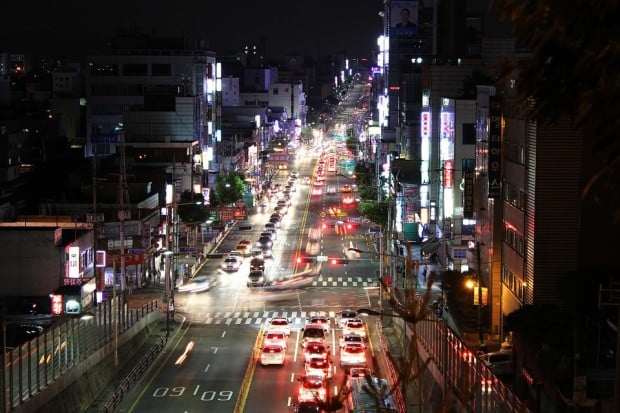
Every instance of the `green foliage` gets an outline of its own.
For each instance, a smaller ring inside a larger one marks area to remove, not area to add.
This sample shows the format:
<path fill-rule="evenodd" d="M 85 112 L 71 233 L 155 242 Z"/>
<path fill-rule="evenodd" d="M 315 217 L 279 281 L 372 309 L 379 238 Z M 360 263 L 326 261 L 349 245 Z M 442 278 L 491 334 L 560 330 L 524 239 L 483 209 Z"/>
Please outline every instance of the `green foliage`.
<path fill-rule="evenodd" d="M 179 203 L 178 201 L 177 212 L 179 217 L 182 222 L 189 226 L 198 226 L 207 220 L 210 214 L 208 207 L 204 205 L 204 196 L 201 194 L 197 194 L 190 191 L 184 191 L 181 195 Z"/>
<path fill-rule="evenodd" d="M 358 204 L 358 209 L 361 215 L 373 222 L 383 227 L 383 228 L 387 228 L 388 221 L 387 223 L 388 212 L 390 205 L 388 201 L 363 201 Z"/>
<path fill-rule="evenodd" d="M 222 206 L 234 203 L 241 199 L 245 190 L 245 184 L 242 176 L 236 173 L 230 173 L 218 176 L 215 189 L 217 201 L 217 205 Z"/>
<path fill-rule="evenodd" d="M 359 143 L 357 138 L 356 138 L 352 136 L 346 139 L 346 144 L 345 142 L 346 147 L 351 153 L 356 154 L 357 154 L 358 146 Z"/>
<path fill-rule="evenodd" d="M 358 187 L 358 194 L 361 199 L 368 200 L 377 200 L 377 191 L 376 178 L 374 164 L 369 164 L 368 168 L 363 162 L 358 162 L 355 166 L 355 170 L 356 180 Z"/>

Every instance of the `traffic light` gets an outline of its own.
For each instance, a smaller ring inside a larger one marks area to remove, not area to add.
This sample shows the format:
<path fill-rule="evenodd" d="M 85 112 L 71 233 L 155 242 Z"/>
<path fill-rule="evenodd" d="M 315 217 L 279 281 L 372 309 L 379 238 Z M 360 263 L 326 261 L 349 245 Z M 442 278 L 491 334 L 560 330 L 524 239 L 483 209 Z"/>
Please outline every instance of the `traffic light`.
<path fill-rule="evenodd" d="M 344 264 L 344 265 L 348 264 L 349 260 L 345 258 L 330 258 L 330 261 L 332 265 L 339 265 Z"/>
<path fill-rule="evenodd" d="M 296 261 L 298 264 L 305 263 L 314 263 L 314 257 L 297 257 Z"/>

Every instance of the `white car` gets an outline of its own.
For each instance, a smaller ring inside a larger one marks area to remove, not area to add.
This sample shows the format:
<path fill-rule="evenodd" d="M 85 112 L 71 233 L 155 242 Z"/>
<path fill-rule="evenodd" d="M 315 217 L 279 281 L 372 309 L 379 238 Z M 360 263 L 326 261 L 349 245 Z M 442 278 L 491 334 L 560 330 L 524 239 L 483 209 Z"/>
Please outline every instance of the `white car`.
<path fill-rule="evenodd" d="M 343 310 L 338 313 L 337 312 L 336 319 L 338 324 L 340 328 L 344 328 L 345 325 L 348 320 L 352 319 L 356 319 L 359 317 L 358 316 L 357 312 L 353 310 L 347 309 L 348 310 Z"/>
<path fill-rule="evenodd" d="M 353 343 L 349 343 L 344 346 L 341 350 L 340 355 L 340 366 L 366 366 L 366 357 L 365 350 L 362 345 Z"/>
<path fill-rule="evenodd" d="M 280 331 L 267 331 L 265 334 L 263 344 L 267 346 L 268 345 L 278 345 L 284 348 L 287 348 L 287 342 L 288 336 L 284 332 Z"/>
<path fill-rule="evenodd" d="M 347 344 L 350 343 L 354 343 L 362 345 L 365 349 L 365 342 L 363 337 L 357 334 L 344 334 L 340 336 L 339 340 L 339 344 L 341 349 Z"/>
<path fill-rule="evenodd" d="M 290 322 L 287 318 L 281 317 L 275 317 L 268 321 L 266 327 L 265 331 L 280 331 L 284 332 L 287 336 L 291 334 Z"/>
<path fill-rule="evenodd" d="M 328 317 L 324 315 L 314 315 L 309 317 L 308 317 L 306 321 L 306 325 L 314 324 L 318 324 L 322 326 L 325 331 L 326 335 L 330 333 L 330 329 L 331 329 L 329 317 Z"/>
<path fill-rule="evenodd" d="M 325 401 L 327 397 L 326 386 L 324 379 L 320 376 L 306 376 L 300 380 L 300 385 L 298 393 L 298 402 L 315 401 Z"/>
<path fill-rule="evenodd" d="M 235 257 L 229 257 L 224 260 L 223 268 L 227 271 L 236 271 L 240 268 L 241 264 L 241 260 Z"/>
<path fill-rule="evenodd" d="M 283 347 L 276 345 L 269 345 L 263 347 L 261 352 L 260 361 L 263 366 L 275 364 L 278 365 L 283 365 L 285 360 L 285 350 Z"/>
<path fill-rule="evenodd" d="M 327 360 L 321 357 L 313 357 L 304 363 L 305 370 L 306 376 L 320 376 L 328 379 L 332 377 L 332 368 L 331 363 Z"/>
<path fill-rule="evenodd" d="M 243 253 L 239 250 L 233 250 L 228 253 L 228 258 L 233 257 L 234 257 L 238 259 L 242 262 L 243 262 Z"/>
<path fill-rule="evenodd" d="M 361 337 L 366 338 L 367 336 L 365 323 L 359 319 L 352 319 L 348 320 L 343 328 L 343 335 L 354 334 L 360 335 Z"/>
<path fill-rule="evenodd" d="M 217 279 L 215 276 L 207 275 L 200 275 L 195 277 L 188 282 L 185 283 L 178 288 L 178 292 L 188 292 L 195 293 L 209 290 L 217 284 Z"/>

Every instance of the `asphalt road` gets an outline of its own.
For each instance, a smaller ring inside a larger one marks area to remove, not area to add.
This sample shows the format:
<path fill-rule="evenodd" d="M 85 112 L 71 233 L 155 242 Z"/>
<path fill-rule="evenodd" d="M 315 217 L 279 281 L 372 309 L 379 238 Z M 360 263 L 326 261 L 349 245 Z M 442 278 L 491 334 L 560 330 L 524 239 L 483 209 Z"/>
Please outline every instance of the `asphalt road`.
<path fill-rule="evenodd" d="M 331 226 L 337 221 L 347 219 L 343 215 L 336 217 L 329 212 L 338 208 L 353 216 L 357 207 L 344 208 L 340 190 L 345 183 L 352 183 L 347 177 L 327 173 L 322 195 L 312 195 L 311 186 L 298 183 L 291 207 L 285 217 L 274 246 L 274 256 L 267 264 L 267 278 L 273 283 L 305 270 L 319 271 L 318 264 L 297 264 L 296 258 L 305 253 L 309 228 L 320 228 L 324 223 L 330 226 L 323 230 L 319 254 L 330 258 L 343 257 L 345 248 L 352 246 L 362 251 L 360 258 L 345 265 L 334 265 L 329 261 L 321 263 L 319 272 L 305 288 L 280 291 L 264 291 L 246 286 L 250 258 L 246 258 L 238 272 L 224 272 L 221 267 L 224 258 L 209 260 L 201 270 L 201 274 L 215 275 L 220 283 L 211 290 L 199 293 L 175 293 L 177 317 L 184 317 L 188 324 L 169 351 L 143 381 L 137 396 L 124 411 L 129 412 L 225 412 L 242 411 L 252 413 L 292 411 L 298 389 L 298 378 L 303 375 L 303 356 L 299 343 L 299 334 L 307 316 L 314 312 L 323 312 L 330 315 L 334 327 L 334 313 L 343 309 L 378 308 L 378 264 L 365 226 L 344 232 Z M 291 319 L 293 332 L 289 338 L 285 366 L 257 366 L 254 349 L 260 348 L 262 326 L 270 317 L 285 316 Z M 252 224 L 252 230 L 233 229 L 219 247 L 217 252 L 228 253 L 243 239 L 256 241 L 269 215 L 255 214 L 245 224 Z M 338 329 L 333 329 L 329 338 L 334 364 L 334 376 L 330 385 L 330 392 L 337 395 L 343 387 L 344 371 L 339 365 Z M 289 169 L 299 171 L 300 177 L 311 176 L 317 163 L 313 153 L 298 155 L 298 161 Z M 184 362 L 175 364 L 191 342 L 193 346 Z M 284 183 L 288 177 L 286 171 L 278 173 L 274 181 Z M 335 195 L 326 195 L 326 186 L 334 186 L 338 189 Z M 367 350 L 368 367 L 373 367 L 371 353 Z"/>

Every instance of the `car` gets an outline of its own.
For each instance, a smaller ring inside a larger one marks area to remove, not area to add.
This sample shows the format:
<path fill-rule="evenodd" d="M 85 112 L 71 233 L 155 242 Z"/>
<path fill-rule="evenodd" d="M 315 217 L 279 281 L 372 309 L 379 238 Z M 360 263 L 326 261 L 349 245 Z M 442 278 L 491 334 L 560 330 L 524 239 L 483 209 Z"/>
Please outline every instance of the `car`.
<path fill-rule="evenodd" d="M 346 323 L 349 319 L 354 319 L 358 318 L 358 313 L 355 311 L 350 309 L 346 309 L 341 311 L 336 314 L 336 319 L 337 323 L 340 328 L 343 328 Z"/>
<path fill-rule="evenodd" d="M 323 413 L 324 411 L 325 410 L 321 409 L 320 404 L 316 401 L 303 401 L 298 403 L 295 407 L 294 413 Z"/>
<path fill-rule="evenodd" d="M 270 223 L 266 223 L 264 228 L 264 232 L 271 232 L 272 234 L 272 238 L 274 241 L 277 237 L 277 229 L 274 224 Z"/>
<path fill-rule="evenodd" d="M 290 177 L 295 178 L 297 178 L 299 176 L 299 172 L 297 171 L 291 171 L 290 173 Z"/>
<path fill-rule="evenodd" d="M 247 287 L 261 287 L 265 285 L 266 281 L 264 276 L 264 272 L 261 270 L 252 270 L 248 275 L 247 283 Z"/>
<path fill-rule="evenodd" d="M 290 322 L 287 318 L 283 317 L 275 317 L 271 319 L 266 323 L 265 331 L 281 331 L 287 335 L 287 336 L 291 334 Z"/>
<path fill-rule="evenodd" d="M 349 319 L 343 328 L 343 335 L 351 334 L 355 334 L 359 335 L 365 339 L 367 336 L 365 323 L 360 319 Z"/>
<path fill-rule="evenodd" d="M 329 361 L 321 357 L 312 357 L 304 363 L 305 372 L 307 376 L 320 376 L 328 379 L 332 377 L 332 367 Z"/>
<path fill-rule="evenodd" d="M 250 271 L 261 270 L 259 271 L 264 271 L 265 269 L 265 260 L 260 257 L 255 257 L 251 259 L 250 264 Z"/>
<path fill-rule="evenodd" d="M 310 184 L 311 180 L 310 177 L 306 176 L 305 176 L 301 179 L 301 183 L 305 185 L 306 185 Z"/>
<path fill-rule="evenodd" d="M 228 257 L 233 257 L 238 258 L 242 263 L 243 261 L 243 255 L 241 251 L 237 250 L 233 250 L 228 253 Z"/>
<path fill-rule="evenodd" d="M 341 349 L 347 344 L 350 343 L 354 343 L 361 344 L 365 349 L 366 345 L 365 347 L 364 337 L 361 336 L 357 334 L 344 334 L 340 336 L 339 341 L 339 345 Z"/>
<path fill-rule="evenodd" d="M 307 376 L 300 378 L 300 384 L 298 392 L 298 402 L 313 401 L 326 401 L 327 393 L 326 384 L 324 380 L 321 376 Z"/>
<path fill-rule="evenodd" d="M 274 212 L 270 215 L 270 219 L 276 218 L 277 219 L 281 221 L 283 219 L 283 215 L 280 214 L 276 212 Z"/>
<path fill-rule="evenodd" d="M 327 333 L 326 335 L 325 330 L 322 325 L 315 325 L 309 324 L 311 325 L 306 325 L 303 329 L 302 339 L 301 342 L 302 346 L 309 342 L 320 342 L 325 343 L 327 338 Z"/>
<path fill-rule="evenodd" d="M 488 353 L 479 356 L 482 362 L 494 375 L 499 376 L 508 376 L 514 374 L 512 351 L 510 350 L 502 350 L 494 352 Z"/>
<path fill-rule="evenodd" d="M 224 260 L 223 268 L 227 271 L 236 271 L 240 268 L 241 262 L 238 258 L 234 257 L 229 257 Z"/>
<path fill-rule="evenodd" d="M 263 236 L 258 239 L 256 243 L 256 246 L 261 247 L 261 248 L 266 246 L 268 247 L 272 247 L 273 243 L 270 237 L 267 237 Z"/>
<path fill-rule="evenodd" d="M 278 365 L 284 365 L 285 359 L 285 350 L 282 346 L 276 345 L 267 345 L 262 348 L 260 358 L 261 365 L 264 366 L 275 364 Z"/>
<path fill-rule="evenodd" d="M 327 195 L 335 195 L 336 193 L 336 187 L 331 185 L 327 187 L 326 192 Z"/>
<path fill-rule="evenodd" d="M 269 330 L 265 332 L 263 340 L 263 345 L 279 345 L 284 348 L 288 348 L 287 347 L 288 336 L 282 331 L 269 331 Z"/>
<path fill-rule="evenodd" d="M 311 341 L 304 344 L 303 348 L 304 354 L 304 361 L 308 361 L 314 357 L 319 357 L 329 361 L 331 357 L 330 356 L 329 347 L 323 342 L 319 342 Z"/>
<path fill-rule="evenodd" d="M 345 193 L 352 192 L 352 189 L 350 185 L 348 184 L 344 184 L 342 187 L 341 192 Z"/>
<path fill-rule="evenodd" d="M 364 347 L 362 345 L 355 343 L 349 343 L 344 346 L 341 350 L 340 355 L 340 366 L 366 366 L 366 356 Z"/>
<path fill-rule="evenodd" d="M 178 291 L 181 292 L 188 292 L 195 293 L 209 290 L 217 284 L 217 277 L 208 275 L 200 275 L 195 277 L 189 281 L 179 286 Z"/>
<path fill-rule="evenodd" d="M 252 246 L 252 242 L 249 240 L 241 240 L 237 245 L 235 249 L 240 252 L 244 256 L 249 254 Z"/>
<path fill-rule="evenodd" d="M 285 215 L 287 211 L 287 208 L 288 207 L 279 205 L 274 208 L 274 212 L 275 212 L 281 215 Z"/>
<path fill-rule="evenodd" d="M 331 325 L 329 317 L 325 315 L 319 314 L 315 314 L 307 318 L 306 322 L 307 326 L 309 324 L 317 324 L 322 326 L 325 331 L 326 335 L 330 333 Z"/>
<path fill-rule="evenodd" d="M 258 213 L 266 213 L 268 209 L 268 205 L 266 203 L 262 203 L 258 205 L 257 208 Z"/>
<path fill-rule="evenodd" d="M 260 247 L 261 251 L 261 256 L 262 254 L 263 258 L 273 258 L 273 254 L 272 247 L 270 246 L 266 246 L 266 245 Z"/>
<path fill-rule="evenodd" d="M 316 187 L 315 185 L 312 190 L 312 194 L 313 196 L 317 196 L 322 194 L 322 190 L 321 187 Z"/>
<path fill-rule="evenodd" d="M 264 231 L 259 234 L 259 238 L 262 237 L 270 237 L 272 241 L 276 240 L 277 238 L 277 234 L 273 232 L 269 231 Z"/>
<path fill-rule="evenodd" d="M 280 220 L 281 219 L 273 217 L 275 218 L 269 218 L 269 222 L 274 224 L 276 228 L 280 228 L 281 224 Z"/>

